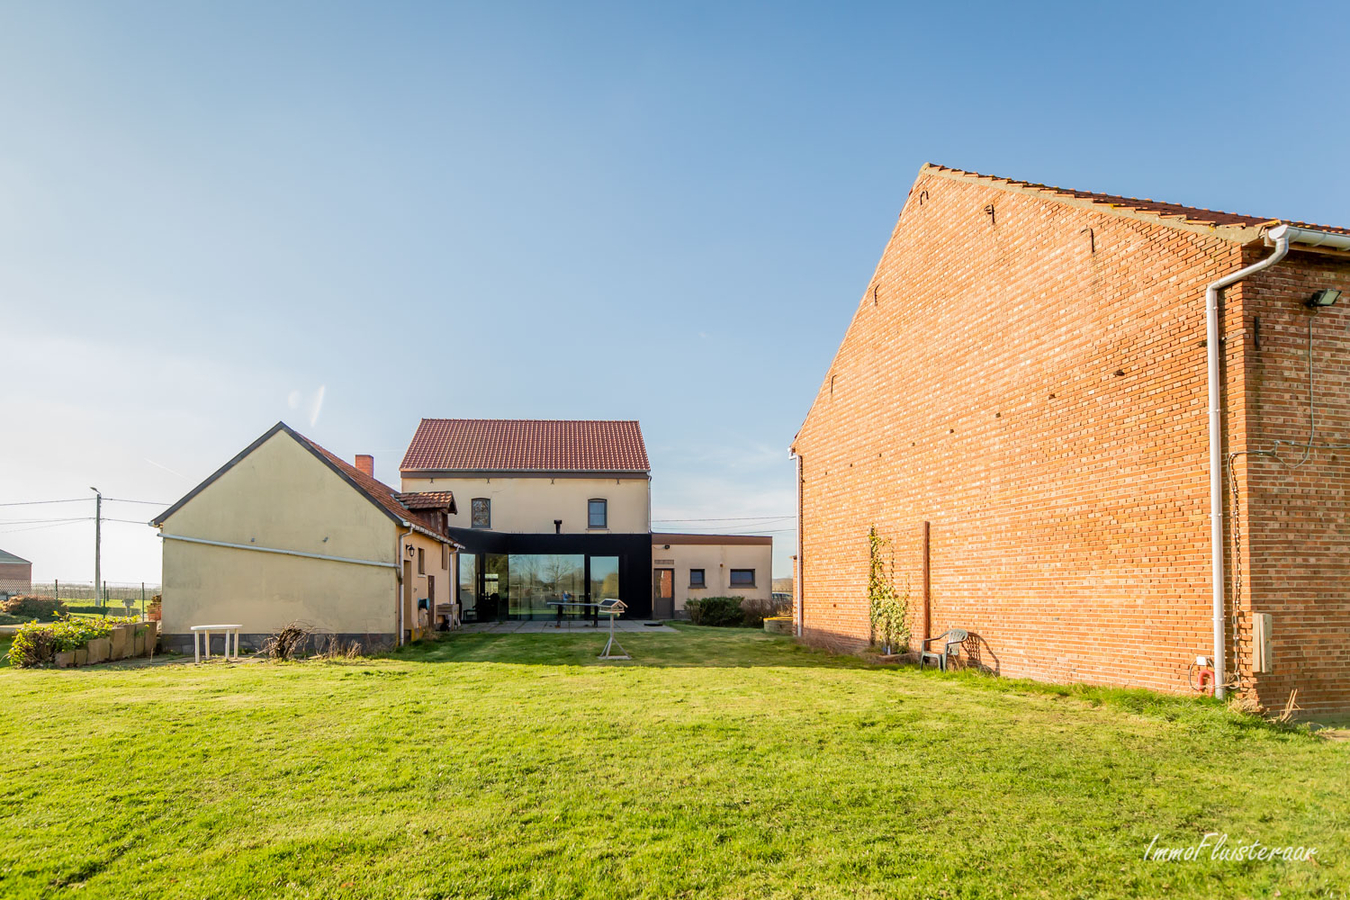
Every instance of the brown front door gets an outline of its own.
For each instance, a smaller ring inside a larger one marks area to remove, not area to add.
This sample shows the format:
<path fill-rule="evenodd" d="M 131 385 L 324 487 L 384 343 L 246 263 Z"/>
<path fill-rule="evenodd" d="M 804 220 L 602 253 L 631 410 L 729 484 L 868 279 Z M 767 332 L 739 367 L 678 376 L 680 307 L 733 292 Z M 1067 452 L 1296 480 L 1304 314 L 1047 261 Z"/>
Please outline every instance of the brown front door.
<path fill-rule="evenodd" d="M 401 601 L 403 613 L 402 622 L 403 637 L 408 640 L 415 625 L 413 601 L 412 563 L 405 559 L 403 566 L 403 580 Z"/>
<path fill-rule="evenodd" d="M 654 618 L 659 620 L 674 619 L 674 570 L 670 568 L 659 568 L 654 570 L 653 603 Z"/>
<path fill-rule="evenodd" d="M 437 627 L 437 614 L 436 583 L 434 575 L 427 575 L 427 588 L 429 609 L 427 619 L 429 631 L 435 631 Z"/>

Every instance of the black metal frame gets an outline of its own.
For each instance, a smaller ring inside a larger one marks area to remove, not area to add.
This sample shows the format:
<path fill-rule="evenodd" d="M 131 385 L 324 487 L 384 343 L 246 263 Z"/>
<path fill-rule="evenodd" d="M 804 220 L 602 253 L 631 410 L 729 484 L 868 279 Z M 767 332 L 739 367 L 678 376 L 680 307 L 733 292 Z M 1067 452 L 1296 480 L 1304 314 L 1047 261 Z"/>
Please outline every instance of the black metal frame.
<path fill-rule="evenodd" d="M 448 530 L 453 538 L 465 547 L 463 552 L 478 555 L 475 577 L 479 580 L 480 594 L 485 572 L 483 556 L 487 554 L 554 554 L 583 555 L 585 559 L 585 583 L 589 592 L 591 557 L 617 557 L 619 561 L 619 596 L 627 605 L 627 616 L 641 619 L 652 618 L 652 547 L 650 534 L 581 533 L 577 534 L 515 534 L 476 529 L 452 527 Z"/>

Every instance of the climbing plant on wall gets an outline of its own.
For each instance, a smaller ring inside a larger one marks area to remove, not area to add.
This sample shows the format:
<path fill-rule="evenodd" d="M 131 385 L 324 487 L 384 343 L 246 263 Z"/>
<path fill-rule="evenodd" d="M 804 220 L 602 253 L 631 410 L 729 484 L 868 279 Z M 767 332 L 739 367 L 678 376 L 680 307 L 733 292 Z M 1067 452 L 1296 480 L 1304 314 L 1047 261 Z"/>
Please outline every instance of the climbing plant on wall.
<path fill-rule="evenodd" d="M 907 648 L 909 643 L 908 608 L 909 596 L 908 585 L 902 593 L 896 590 L 893 579 L 894 569 L 894 555 L 890 540 L 877 533 L 876 526 L 869 528 L 870 558 L 870 571 L 868 589 L 870 619 L 873 643 L 880 644 L 888 655 L 895 649 Z"/>

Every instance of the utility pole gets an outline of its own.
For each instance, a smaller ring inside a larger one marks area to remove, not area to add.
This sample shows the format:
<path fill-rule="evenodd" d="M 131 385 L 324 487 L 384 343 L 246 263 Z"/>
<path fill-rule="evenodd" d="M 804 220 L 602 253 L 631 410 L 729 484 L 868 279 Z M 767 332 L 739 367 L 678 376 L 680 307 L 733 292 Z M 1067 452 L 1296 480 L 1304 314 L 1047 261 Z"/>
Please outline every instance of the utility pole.
<path fill-rule="evenodd" d="M 90 489 L 96 493 L 95 540 L 95 562 L 94 583 L 95 607 L 102 607 L 100 596 L 101 574 L 101 494 L 97 488 L 91 486 Z"/>

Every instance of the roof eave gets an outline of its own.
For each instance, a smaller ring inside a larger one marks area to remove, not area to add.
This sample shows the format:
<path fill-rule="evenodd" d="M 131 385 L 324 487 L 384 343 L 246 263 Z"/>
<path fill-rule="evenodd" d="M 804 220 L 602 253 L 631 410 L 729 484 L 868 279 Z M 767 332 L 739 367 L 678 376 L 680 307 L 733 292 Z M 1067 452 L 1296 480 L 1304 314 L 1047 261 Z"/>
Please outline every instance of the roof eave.
<path fill-rule="evenodd" d="M 1051 187 L 1019 183 L 999 176 L 989 176 L 957 170 L 926 162 L 920 173 L 961 182 L 991 187 L 1007 192 L 1031 196 L 1065 205 L 1123 218 L 1149 222 L 1192 233 L 1212 236 L 1243 245 L 1261 239 L 1267 228 L 1279 222 L 1274 220 L 1255 225 L 1211 224 L 1183 219 L 1133 207 L 1059 193 Z"/>
<path fill-rule="evenodd" d="M 405 519 L 400 522 L 403 527 L 408 528 L 413 532 L 421 534 L 439 542 L 449 545 L 457 550 L 465 550 L 464 545 L 445 535 L 439 534 L 418 524 Z"/>

